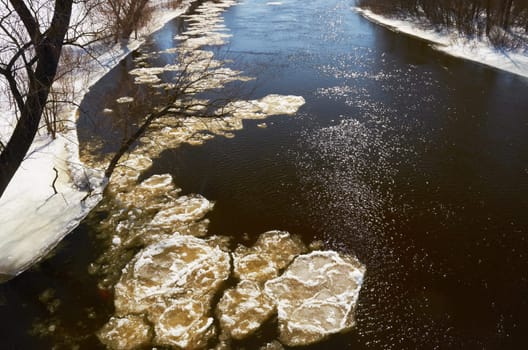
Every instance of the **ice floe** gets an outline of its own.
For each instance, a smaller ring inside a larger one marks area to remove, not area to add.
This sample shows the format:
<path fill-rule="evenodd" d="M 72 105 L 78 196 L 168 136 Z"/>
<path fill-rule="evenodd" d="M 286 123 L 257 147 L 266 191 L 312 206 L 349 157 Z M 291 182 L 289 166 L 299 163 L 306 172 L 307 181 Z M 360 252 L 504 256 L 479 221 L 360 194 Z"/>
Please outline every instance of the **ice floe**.
<path fill-rule="evenodd" d="M 211 301 L 221 285 L 229 276 L 230 268 L 230 259 L 228 254 L 217 247 L 213 247 L 204 240 L 195 237 L 175 234 L 171 237 L 149 246 L 136 255 L 132 261 L 126 266 L 120 279 L 115 288 L 115 302 L 116 314 L 120 316 L 135 315 L 143 315 L 153 324 L 155 332 L 154 344 L 192 349 L 203 347 L 214 333 L 211 312 Z M 103 338 L 116 329 L 108 325 L 100 333 Z"/>
<path fill-rule="evenodd" d="M 153 332 L 149 324 L 142 317 L 134 315 L 129 315 L 124 317 L 112 317 L 108 322 L 98 333 L 99 340 L 109 348 L 112 349 L 131 350 L 146 346 L 151 342 L 153 336 Z"/>
<path fill-rule="evenodd" d="M 329 335 L 344 331 L 353 327 L 355 323 L 354 312 L 366 268 L 356 260 L 350 257 L 343 257 L 333 251 L 315 251 L 309 254 L 299 256 L 288 268 L 283 275 L 265 283 L 265 293 L 277 302 L 280 333 L 280 341 L 284 344 L 290 346 L 308 345 L 322 340 Z"/>
<path fill-rule="evenodd" d="M 115 287 L 115 307 L 116 313 L 98 333 L 99 339 L 112 349 L 130 349 L 132 345 L 150 341 L 149 345 L 162 346 L 176 346 L 183 349 L 205 349 L 209 341 L 218 339 L 221 349 L 230 349 L 230 339 L 241 340 L 248 338 L 277 312 L 278 316 L 280 337 L 263 348 L 282 348 L 281 343 L 288 346 L 308 345 L 325 339 L 330 335 L 348 330 L 355 325 L 354 313 L 366 268 L 354 258 L 331 251 L 315 251 L 306 254 L 306 247 L 297 237 L 282 231 L 271 231 L 262 234 L 251 248 L 246 248 L 244 257 L 251 256 L 256 263 L 243 265 L 252 270 L 251 275 L 233 271 L 232 265 L 240 264 L 241 246 L 231 253 L 227 252 L 229 245 L 225 238 L 215 236 L 210 239 L 203 239 L 176 233 L 141 250 L 123 270 L 122 275 Z M 239 278 L 239 282 L 233 287 L 225 289 L 225 282 L 230 276 Z M 130 326 L 137 323 L 140 334 L 130 333 Z M 221 294 L 219 301 L 214 305 L 214 296 Z M 263 264 L 263 260 L 271 260 L 273 264 Z M 216 327 L 215 316 L 221 329 Z"/>
<path fill-rule="evenodd" d="M 163 313 L 155 324 L 156 335 L 154 344 L 176 346 L 183 349 L 200 349 L 205 348 L 208 342 L 215 334 L 215 329 L 213 323 L 213 319 L 207 316 L 209 307 L 200 302 L 192 299 L 188 300 L 185 298 L 172 302 Z"/>
<path fill-rule="evenodd" d="M 150 163 L 150 158 L 134 157 L 127 160 L 138 167 L 132 168 L 120 168 L 120 172 L 127 169 L 127 175 L 122 175 L 117 178 L 117 183 L 112 182 L 108 189 L 109 194 L 100 205 L 100 210 L 104 210 L 110 213 L 96 228 L 101 232 L 101 237 L 107 237 L 108 246 L 96 261 L 92 263 L 89 270 L 93 274 L 98 274 L 101 278 L 100 289 L 109 289 L 115 284 L 121 273 L 120 269 L 131 259 L 130 253 L 138 249 L 158 242 L 172 236 L 175 231 L 187 235 L 202 236 L 206 234 L 209 221 L 204 218 L 205 214 L 212 209 L 213 203 L 198 195 L 180 196 L 180 190 L 173 183 L 172 176 L 168 174 L 154 175 L 144 180 L 139 184 L 135 184 L 141 170 Z M 171 220 L 175 215 L 179 220 Z"/>
<path fill-rule="evenodd" d="M 260 283 L 252 280 L 243 280 L 235 287 L 225 291 L 217 306 L 216 314 L 221 326 L 222 330 L 234 339 L 240 340 L 246 338 L 260 328 L 263 323 L 270 318 L 274 311 L 275 307 L 274 303 L 264 292 Z"/>
<path fill-rule="evenodd" d="M 270 94 L 258 100 L 251 100 L 247 101 L 241 100 L 230 103 L 223 108 L 221 112 L 224 113 L 229 113 L 233 115 L 233 117 L 240 119 L 263 119 L 275 115 L 291 115 L 296 113 L 305 102 L 304 98 L 302 96 Z"/>
<path fill-rule="evenodd" d="M 269 231 L 259 236 L 258 240 L 252 247 L 248 248 L 240 244 L 233 253 L 234 269 L 234 276 L 242 280 L 246 280 L 265 281 L 278 275 L 280 270 L 284 269 L 296 256 L 308 250 L 298 236 L 291 236 L 288 232 L 278 231 Z"/>
<path fill-rule="evenodd" d="M 151 225 L 162 227 L 174 228 L 180 223 L 185 223 L 201 219 L 213 208 L 213 204 L 200 195 L 192 195 L 188 196 L 182 196 L 176 199 L 170 207 L 159 211 L 154 217 L 151 223 Z"/>
<path fill-rule="evenodd" d="M 245 82 L 253 79 L 242 74 L 242 72 L 225 66 L 226 62 L 215 58 L 215 53 L 202 48 L 208 46 L 221 44 L 218 39 L 226 40 L 230 35 L 223 33 L 226 29 L 221 14 L 227 8 L 237 3 L 231 0 L 215 3 L 205 3 L 199 6 L 194 14 L 184 16 L 189 23 L 188 29 L 178 37 L 181 41 L 178 46 L 154 54 L 154 56 L 164 52 L 176 53 L 177 59 L 175 63 L 157 67 L 146 67 L 149 54 L 145 54 L 135 59 L 143 64 L 129 72 L 134 78 L 135 83 L 147 85 L 157 89 L 164 89 L 169 96 L 172 90 L 176 90 L 181 97 L 169 105 L 170 114 L 158 119 L 140 139 L 141 143 L 133 151 L 126 160 L 121 162 L 113 173 L 109 191 L 116 192 L 124 191 L 138 179 L 140 173 L 150 165 L 150 159 L 157 157 L 165 149 L 178 147 L 182 144 L 200 145 L 216 135 L 228 138 L 235 137 L 234 131 L 241 130 L 245 119 L 262 119 L 275 115 L 294 115 L 306 101 L 300 96 L 288 96 L 273 94 L 258 99 L 234 101 L 224 106 L 214 104 L 202 98 L 198 98 L 197 94 L 222 88 L 234 81 Z M 172 80 L 162 81 L 160 75 L 169 71 L 173 76 Z M 131 97 L 121 97 L 118 102 L 128 103 L 133 101 Z M 93 167 L 105 167 L 98 160 Z M 100 147 L 94 139 L 92 148 Z M 193 117 L 181 115 L 193 113 Z M 188 42 L 193 40 L 194 44 L 189 46 Z"/>
<path fill-rule="evenodd" d="M 117 99 L 116 102 L 120 104 L 130 103 L 134 101 L 134 99 L 133 97 L 125 96 Z M 110 109 L 107 113 L 111 112 L 111 110 Z"/>

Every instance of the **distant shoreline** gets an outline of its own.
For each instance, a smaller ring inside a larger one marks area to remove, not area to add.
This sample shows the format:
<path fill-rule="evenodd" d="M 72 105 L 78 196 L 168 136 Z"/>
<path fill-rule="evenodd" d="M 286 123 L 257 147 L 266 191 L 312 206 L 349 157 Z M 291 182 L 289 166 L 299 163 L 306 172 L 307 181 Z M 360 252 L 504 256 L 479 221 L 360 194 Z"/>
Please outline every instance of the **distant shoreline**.
<path fill-rule="evenodd" d="M 444 31 L 438 31 L 431 29 L 425 29 L 421 23 L 410 18 L 406 19 L 400 19 L 392 18 L 377 14 L 370 10 L 357 7 L 353 7 L 354 10 L 370 21 L 386 28 L 392 31 L 405 34 L 431 43 L 431 47 L 452 56 L 483 64 L 497 69 L 528 78 L 528 54 L 520 51 L 505 51 L 497 49 L 490 43 L 484 40 L 468 39 L 454 31 L 450 32 Z"/>

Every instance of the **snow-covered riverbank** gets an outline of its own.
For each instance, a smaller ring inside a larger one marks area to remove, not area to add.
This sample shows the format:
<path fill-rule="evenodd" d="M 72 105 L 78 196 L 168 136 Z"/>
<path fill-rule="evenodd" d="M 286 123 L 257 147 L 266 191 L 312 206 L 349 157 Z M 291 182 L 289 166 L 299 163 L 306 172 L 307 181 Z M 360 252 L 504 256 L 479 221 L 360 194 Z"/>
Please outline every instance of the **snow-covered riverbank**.
<path fill-rule="evenodd" d="M 75 123 L 78 111 L 73 105 L 69 110 L 63 112 L 61 117 L 66 119 L 66 130 L 54 140 L 47 135 L 37 135 L 29 152 L 4 194 L 0 199 L 0 280 L 18 275 L 52 250 L 68 233 L 72 231 L 100 200 L 104 186 L 102 172 L 98 169 L 89 169 L 80 161 Z M 178 9 L 169 9 L 158 6 L 154 12 L 152 21 L 140 31 L 138 39 L 132 39 L 125 45 L 119 44 L 98 50 L 101 54 L 87 62 L 80 70 L 90 72 L 89 76 L 75 78 L 75 103 L 80 104 L 84 96 L 94 84 L 131 52 L 143 44 L 147 36 L 163 27 L 166 23 L 185 12 L 193 1 L 185 0 Z M 8 96 L 0 95 L 0 102 L 2 113 L 0 117 L 0 140 L 6 143 L 14 126 L 15 115 L 8 103 Z"/>
<path fill-rule="evenodd" d="M 447 54 L 476 62 L 515 74 L 528 77 L 528 48 L 521 49 L 517 51 L 502 51 L 495 48 L 487 41 L 474 39 L 470 40 L 463 37 L 454 32 L 450 32 L 444 31 L 440 32 L 433 29 L 426 28 L 417 21 L 410 19 L 402 19 L 390 18 L 376 14 L 369 10 L 355 7 L 353 9 L 372 22 L 382 25 L 393 31 L 403 33 L 432 42 L 432 47 Z"/>

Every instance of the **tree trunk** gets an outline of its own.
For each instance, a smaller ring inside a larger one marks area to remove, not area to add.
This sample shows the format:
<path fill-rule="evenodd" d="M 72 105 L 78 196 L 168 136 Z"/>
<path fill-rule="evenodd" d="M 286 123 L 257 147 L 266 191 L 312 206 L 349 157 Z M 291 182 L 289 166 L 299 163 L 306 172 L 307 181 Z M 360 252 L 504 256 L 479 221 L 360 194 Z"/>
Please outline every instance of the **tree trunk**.
<path fill-rule="evenodd" d="M 490 35 L 491 28 L 492 24 L 492 20 L 491 15 L 492 17 L 491 10 L 491 0 L 487 0 L 486 9 L 486 36 L 489 37 Z"/>
<path fill-rule="evenodd" d="M 137 30 L 138 23 L 147 4 L 149 0 L 137 0 L 132 3 L 130 10 L 126 14 L 126 18 L 122 18 L 123 26 L 122 24 L 121 37 L 124 39 L 129 39 L 133 32 Z"/>
<path fill-rule="evenodd" d="M 29 86 L 27 96 L 23 106 L 19 120 L 9 141 L 0 155 L 0 197 L 2 196 L 23 160 L 31 145 L 38 130 L 43 110 L 56 73 L 63 43 L 70 21 L 73 0 L 56 0 L 53 18 L 49 29 L 42 36 L 38 31 L 38 27 L 29 28 L 26 22 L 36 24 L 36 20 L 31 17 L 25 6 L 20 0 L 10 0 L 13 6 L 28 30 L 29 35 L 34 41 L 37 63 L 34 73 L 28 66 Z M 36 29 L 33 33 L 31 29 Z"/>
<path fill-rule="evenodd" d="M 513 2 L 513 0 L 506 0 L 505 3 L 503 12 L 502 27 L 503 29 L 508 30 L 510 25 L 510 18 Z"/>

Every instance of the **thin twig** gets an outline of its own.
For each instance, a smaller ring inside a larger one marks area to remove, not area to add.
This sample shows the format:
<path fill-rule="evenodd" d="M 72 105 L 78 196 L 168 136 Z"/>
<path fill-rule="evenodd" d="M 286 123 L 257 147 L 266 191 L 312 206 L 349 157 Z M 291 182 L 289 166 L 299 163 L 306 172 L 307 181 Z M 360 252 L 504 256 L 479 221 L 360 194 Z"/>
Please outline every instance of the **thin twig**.
<path fill-rule="evenodd" d="M 55 175 L 56 174 L 54 179 L 52 183 L 52 187 L 54 191 L 54 194 L 58 194 L 58 192 L 55 186 L 56 182 L 58 179 L 59 175 L 58 171 L 54 166 L 53 169 L 55 171 Z"/>

